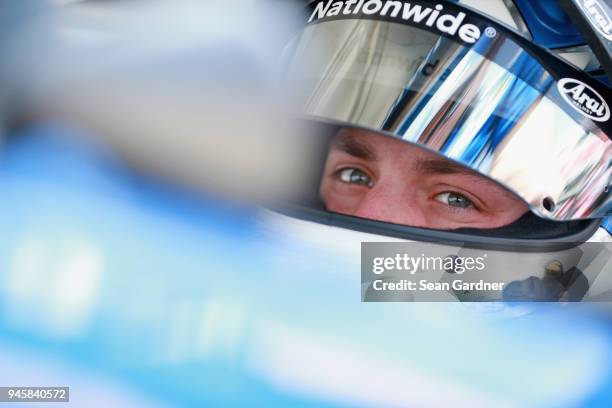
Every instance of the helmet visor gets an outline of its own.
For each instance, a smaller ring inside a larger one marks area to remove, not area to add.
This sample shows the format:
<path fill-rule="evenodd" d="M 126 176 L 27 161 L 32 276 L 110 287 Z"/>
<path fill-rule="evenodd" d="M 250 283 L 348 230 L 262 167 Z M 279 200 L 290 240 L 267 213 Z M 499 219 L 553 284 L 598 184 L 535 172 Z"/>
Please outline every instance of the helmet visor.
<path fill-rule="evenodd" d="M 286 85 L 295 92 L 296 109 L 305 116 L 381 132 L 427 149 L 499 183 L 522 199 L 535 214 L 543 218 L 561 221 L 603 217 L 612 213 L 612 198 L 610 194 L 612 147 L 610 128 L 609 88 L 526 41 L 509 30 L 457 5 L 444 3 L 367 0 L 363 1 L 322 1 L 313 3 L 309 8 L 304 29 L 285 50 Z"/>

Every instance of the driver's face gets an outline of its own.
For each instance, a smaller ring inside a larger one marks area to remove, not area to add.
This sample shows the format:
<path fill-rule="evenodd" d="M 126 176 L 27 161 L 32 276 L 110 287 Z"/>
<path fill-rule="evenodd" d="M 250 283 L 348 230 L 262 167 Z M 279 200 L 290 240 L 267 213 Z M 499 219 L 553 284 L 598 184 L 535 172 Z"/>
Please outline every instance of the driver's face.
<path fill-rule="evenodd" d="M 334 139 L 328 156 L 320 188 L 321 197 L 329 211 L 365 218 L 405 225 L 437 229 L 476 228 L 494 228 L 510 224 L 528 211 L 527 204 L 495 183 L 471 171 L 426 151 L 398 140 L 361 130 L 345 129 Z"/>

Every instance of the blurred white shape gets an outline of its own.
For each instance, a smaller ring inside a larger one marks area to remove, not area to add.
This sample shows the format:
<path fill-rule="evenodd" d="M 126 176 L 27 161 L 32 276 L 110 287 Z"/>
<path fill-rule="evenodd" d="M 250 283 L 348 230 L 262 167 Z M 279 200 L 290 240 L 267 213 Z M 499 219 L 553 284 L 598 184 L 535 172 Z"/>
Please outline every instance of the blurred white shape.
<path fill-rule="evenodd" d="M 173 305 L 168 317 L 168 326 L 164 329 L 168 336 L 167 341 L 163 341 L 163 359 L 155 363 L 163 363 L 178 364 L 193 361 L 202 361 L 219 359 L 235 361 L 240 357 L 242 343 L 245 333 L 246 317 L 243 307 L 234 300 L 212 297 L 204 301 L 180 300 Z"/>
<path fill-rule="evenodd" d="M 47 249 L 42 242 L 32 239 L 25 239 L 16 245 L 13 255 L 9 260 L 6 273 L 1 275 L 5 278 L 0 288 L 3 293 L 2 300 L 7 319 L 15 326 L 24 328 L 37 323 L 41 302 L 48 284 L 48 275 L 46 271 L 48 256 Z"/>
<path fill-rule="evenodd" d="M 206 302 L 203 315 L 201 316 L 196 345 L 198 355 L 203 358 L 209 358 L 213 355 L 219 355 L 230 359 L 238 357 L 240 351 L 240 343 L 244 336 L 246 322 L 246 318 L 244 308 L 235 300 L 216 298 L 211 298 Z"/>
<path fill-rule="evenodd" d="M 191 360 L 193 356 L 194 332 L 194 322 L 197 321 L 198 303 L 188 300 L 182 300 L 173 305 L 172 310 L 169 315 L 168 326 L 166 330 L 168 337 L 166 346 L 164 351 L 165 355 L 164 363 L 179 364 Z"/>
<path fill-rule="evenodd" d="M 326 401 L 365 407 L 470 407 L 497 408 L 517 406 L 507 401 L 501 400 L 492 395 L 488 396 L 455 382 L 451 382 L 436 376 L 431 372 L 425 372 L 409 366 L 406 360 L 406 354 L 398 355 L 397 361 L 344 341 L 303 331 L 302 332 L 271 323 L 264 323 L 258 329 L 259 338 L 251 354 L 253 368 L 262 376 L 278 387 L 292 393 L 300 393 Z"/>
<path fill-rule="evenodd" d="M 4 308 L 7 321 L 14 327 L 40 331 L 45 336 L 63 338 L 77 336 L 86 330 L 91 317 L 100 283 L 103 266 L 103 257 L 95 247 L 81 241 L 59 240 L 52 243 L 32 238 L 26 238 L 16 243 L 2 287 Z"/>
<path fill-rule="evenodd" d="M 87 327 L 95 305 L 96 295 L 99 289 L 103 265 L 103 256 L 95 247 L 81 243 L 69 251 L 60 261 L 55 272 L 53 281 L 49 289 L 49 296 L 47 300 L 47 314 L 46 325 L 49 334 L 62 337 L 68 337 L 82 333 Z"/>

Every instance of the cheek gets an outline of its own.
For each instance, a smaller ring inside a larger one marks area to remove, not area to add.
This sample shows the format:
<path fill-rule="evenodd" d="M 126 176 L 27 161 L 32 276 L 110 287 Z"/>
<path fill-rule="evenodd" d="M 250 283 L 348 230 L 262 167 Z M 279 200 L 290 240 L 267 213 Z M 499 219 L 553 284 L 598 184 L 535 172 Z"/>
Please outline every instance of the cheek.
<path fill-rule="evenodd" d="M 471 227 L 475 228 L 484 227 L 489 223 L 486 218 L 481 213 L 476 210 L 471 209 L 463 210 L 459 210 L 450 208 L 441 203 L 435 202 L 428 202 L 426 206 L 424 207 L 428 222 L 428 227 L 436 229 L 453 229 L 465 227 Z"/>
<path fill-rule="evenodd" d="M 523 203 L 517 199 L 517 202 L 510 206 L 506 206 L 505 208 L 499 208 L 498 210 L 484 216 L 482 221 L 479 223 L 478 227 L 485 228 L 497 228 L 509 225 L 516 221 L 528 211 L 528 207 Z"/>

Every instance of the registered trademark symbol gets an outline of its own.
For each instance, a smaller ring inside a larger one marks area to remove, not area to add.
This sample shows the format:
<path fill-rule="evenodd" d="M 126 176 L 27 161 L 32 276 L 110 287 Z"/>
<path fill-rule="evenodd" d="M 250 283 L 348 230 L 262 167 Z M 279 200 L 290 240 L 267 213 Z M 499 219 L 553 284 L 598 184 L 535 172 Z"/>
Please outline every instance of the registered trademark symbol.
<path fill-rule="evenodd" d="M 492 27 L 487 27 L 484 32 L 486 36 L 492 38 L 496 36 L 497 34 L 496 29 Z"/>

